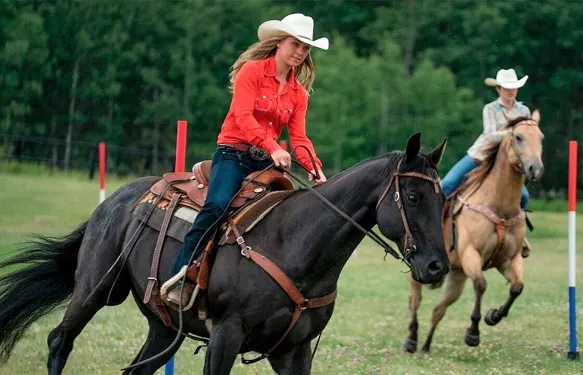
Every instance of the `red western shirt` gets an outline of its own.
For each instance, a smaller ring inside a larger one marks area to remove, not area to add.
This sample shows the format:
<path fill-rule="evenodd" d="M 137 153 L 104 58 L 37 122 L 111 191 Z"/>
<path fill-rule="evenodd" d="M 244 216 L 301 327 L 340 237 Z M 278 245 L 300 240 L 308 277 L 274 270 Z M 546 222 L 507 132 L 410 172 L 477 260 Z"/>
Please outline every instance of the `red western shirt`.
<path fill-rule="evenodd" d="M 321 161 L 316 157 L 312 143 L 307 137 L 305 125 L 308 97 L 307 93 L 292 73 L 283 91 L 278 95 L 280 84 L 276 77 L 276 69 L 275 56 L 262 60 L 255 60 L 246 62 L 234 78 L 233 96 L 229 111 L 223 123 L 217 140 L 217 144 L 240 143 L 247 143 L 261 148 L 271 153 L 281 148 L 277 142 L 283 128 L 287 124 L 292 150 L 301 145 L 309 149 L 318 165 L 322 166 Z M 308 170 L 313 169 L 310 159 L 305 149 L 299 148 L 294 151 L 298 160 Z"/>

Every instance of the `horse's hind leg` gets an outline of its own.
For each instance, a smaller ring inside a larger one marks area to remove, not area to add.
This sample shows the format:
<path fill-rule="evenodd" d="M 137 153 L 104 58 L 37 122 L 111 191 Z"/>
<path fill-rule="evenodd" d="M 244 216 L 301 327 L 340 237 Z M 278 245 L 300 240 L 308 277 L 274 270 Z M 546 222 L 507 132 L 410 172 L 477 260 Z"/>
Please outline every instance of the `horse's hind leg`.
<path fill-rule="evenodd" d="M 105 299 L 95 299 L 83 306 L 84 301 L 91 291 L 86 285 L 81 284 L 77 284 L 70 303 L 67 308 L 61 323 L 54 329 L 50 333 L 47 340 L 49 351 L 47 366 L 49 375 L 60 375 L 66 363 L 68 357 L 73 347 L 73 342 L 92 318 L 105 304 Z"/>
<path fill-rule="evenodd" d="M 444 316 L 448 307 L 460 298 L 465 284 L 466 276 L 462 270 L 454 269 L 446 276 L 444 289 L 440 298 L 440 300 L 434 309 L 432 315 L 430 331 L 422 349 L 425 352 L 429 352 L 433 337 L 437 326 Z"/>
<path fill-rule="evenodd" d="M 487 313 L 484 320 L 488 325 L 493 326 L 500 322 L 503 318 L 507 316 L 510 309 L 513 303 L 521 293 L 523 289 L 523 259 L 519 252 L 514 258 L 500 266 L 498 269 L 510 283 L 510 292 L 509 297 L 505 303 L 498 309 L 490 309 Z"/>
<path fill-rule="evenodd" d="M 161 353 L 169 347 L 176 338 L 177 332 L 171 328 L 166 326 L 156 317 L 152 315 L 148 316 L 149 330 L 146 341 L 138 354 L 133 361 L 132 365 L 140 361 L 146 360 Z M 181 345 L 185 337 L 180 335 L 175 346 L 170 350 L 154 360 L 138 367 L 125 370 L 123 374 L 131 375 L 140 374 L 153 374 L 169 360 L 174 355 Z"/>
<path fill-rule="evenodd" d="M 269 356 L 268 359 L 274 371 L 279 375 L 309 375 L 311 371 L 311 358 L 310 341 L 301 345 L 294 347 L 293 350 L 283 354 L 274 356 Z"/>
<path fill-rule="evenodd" d="M 56 375 L 61 374 L 73 346 L 74 341 L 88 323 L 100 309 L 106 305 L 116 305 L 121 303 L 126 299 L 130 289 L 124 273 L 110 293 L 109 282 L 103 285 L 88 299 L 100 282 L 110 263 L 106 262 L 99 262 L 93 258 L 82 257 L 84 253 L 96 254 L 101 246 L 94 246 L 95 242 L 90 232 L 84 239 L 81 248 L 75 280 L 75 288 L 70 302 L 60 324 L 50 332 L 47 341 L 49 348 L 49 353 L 47 365 L 49 375 Z M 116 255 L 110 252 L 109 256 Z M 103 246 L 111 245 L 107 243 Z"/>
<path fill-rule="evenodd" d="M 408 280 L 410 284 L 409 309 L 411 316 L 411 321 L 409 325 L 409 336 L 405 340 L 403 344 L 403 349 L 409 353 L 413 353 L 417 350 L 418 330 L 418 325 L 417 312 L 420 306 L 422 298 L 422 284 L 421 284 L 413 279 L 409 273 Z"/>

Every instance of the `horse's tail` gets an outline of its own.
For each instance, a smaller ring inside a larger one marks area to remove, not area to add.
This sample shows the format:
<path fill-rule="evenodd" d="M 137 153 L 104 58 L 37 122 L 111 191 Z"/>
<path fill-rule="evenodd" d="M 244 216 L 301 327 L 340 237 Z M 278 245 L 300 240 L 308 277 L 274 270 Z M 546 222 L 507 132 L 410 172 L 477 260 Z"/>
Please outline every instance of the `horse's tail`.
<path fill-rule="evenodd" d="M 0 270 L 13 266 L 29 265 L 0 276 L 0 363 L 7 361 L 15 345 L 32 323 L 61 305 L 72 294 L 74 287 L 74 277 L 77 264 L 77 257 L 87 226 L 87 221 L 67 236 L 59 238 L 51 238 L 39 236 L 29 243 L 24 252 L 10 259 L 0 263 Z"/>

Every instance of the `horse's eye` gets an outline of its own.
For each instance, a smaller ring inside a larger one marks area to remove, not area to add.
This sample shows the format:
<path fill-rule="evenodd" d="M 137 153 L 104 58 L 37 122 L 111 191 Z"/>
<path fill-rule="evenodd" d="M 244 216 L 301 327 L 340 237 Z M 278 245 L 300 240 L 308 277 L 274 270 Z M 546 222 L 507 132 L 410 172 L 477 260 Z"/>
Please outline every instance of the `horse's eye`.
<path fill-rule="evenodd" d="M 407 195 L 407 199 L 409 203 L 413 204 L 417 204 L 419 203 L 419 199 L 417 195 L 412 193 L 408 193 Z"/>
<path fill-rule="evenodd" d="M 524 139 L 522 135 L 519 134 L 515 136 L 516 141 L 519 143 L 521 143 Z"/>

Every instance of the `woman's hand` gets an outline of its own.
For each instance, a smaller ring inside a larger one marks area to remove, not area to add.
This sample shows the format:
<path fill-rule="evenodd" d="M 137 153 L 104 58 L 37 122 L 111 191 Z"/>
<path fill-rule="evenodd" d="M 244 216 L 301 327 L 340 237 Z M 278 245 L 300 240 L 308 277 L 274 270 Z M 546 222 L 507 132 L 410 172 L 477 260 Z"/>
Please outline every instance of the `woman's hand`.
<path fill-rule="evenodd" d="M 286 151 L 282 149 L 278 149 L 270 155 L 276 166 L 279 167 L 287 168 L 291 166 L 291 158 L 290 154 Z"/>
<path fill-rule="evenodd" d="M 315 170 L 311 170 L 308 174 L 308 180 L 310 181 L 314 181 L 318 184 L 320 184 L 326 181 L 327 179 L 326 177 L 320 169 L 318 169 L 319 177 L 317 180 L 314 176 L 316 174 Z"/>

